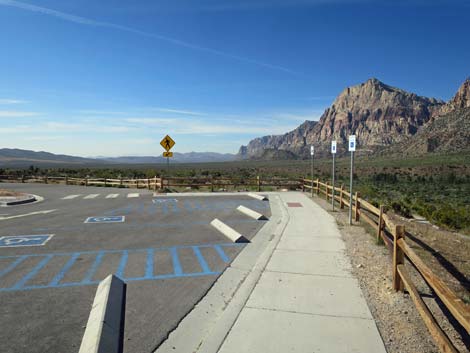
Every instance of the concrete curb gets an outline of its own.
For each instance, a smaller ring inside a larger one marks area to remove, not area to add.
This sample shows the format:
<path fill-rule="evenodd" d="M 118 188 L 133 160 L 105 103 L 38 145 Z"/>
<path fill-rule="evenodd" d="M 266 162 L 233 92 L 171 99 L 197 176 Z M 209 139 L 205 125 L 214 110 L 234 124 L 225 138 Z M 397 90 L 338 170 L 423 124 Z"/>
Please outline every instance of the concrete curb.
<path fill-rule="evenodd" d="M 253 198 L 263 201 L 268 200 L 268 198 L 266 196 L 253 193 L 248 193 L 247 195 Z"/>
<path fill-rule="evenodd" d="M 219 231 L 232 241 L 236 243 L 247 243 L 250 241 L 249 240 L 235 230 L 218 219 L 216 217 L 210 224 Z"/>
<path fill-rule="evenodd" d="M 11 206 L 24 204 L 31 203 L 38 201 L 38 200 L 35 195 L 26 195 L 26 197 L 10 201 L 0 201 L 0 206 L 6 207 L 7 206 Z"/>
<path fill-rule="evenodd" d="M 80 348 L 79 353 L 123 353 L 124 324 L 126 295 L 126 284 L 120 279 L 113 275 L 108 275 L 98 286 L 83 338 Z"/>
<path fill-rule="evenodd" d="M 242 205 L 241 205 L 237 207 L 237 210 L 252 218 L 253 218 L 256 220 L 268 220 L 268 218 L 262 214 L 248 208 Z"/>

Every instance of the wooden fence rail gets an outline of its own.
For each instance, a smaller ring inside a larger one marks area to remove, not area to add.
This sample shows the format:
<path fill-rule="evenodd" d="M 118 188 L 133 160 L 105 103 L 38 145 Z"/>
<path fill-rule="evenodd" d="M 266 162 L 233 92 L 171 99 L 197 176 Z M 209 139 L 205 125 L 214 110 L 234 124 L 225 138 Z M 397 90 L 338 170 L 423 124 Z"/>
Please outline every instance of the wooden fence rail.
<path fill-rule="evenodd" d="M 249 187 L 261 191 L 265 188 L 279 188 L 298 189 L 303 185 L 303 181 L 284 178 L 262 178 L 259 176 L 255 178 L 235 178 L 213 177 L 209 176 L 205 177 L 161 177 L 126 179 L 120 178 L 93 178 L 89 177 L 81 178 L 62 176 L 44 176 L 24 175 L 20 176 L 0 175 L 0 181 L 18 182 L 25 183 L 29 182 L 48 183 L 62 183 L 68 185 L 74 185 L 116 187 L 139 188 L 145 188 L 157 190 L 162 190 L 166 188 L 175 187 L 207 188 L 213 191 L 218 188 L 224 188 L 231 187 L 235 188 L 242 187 Z"/>
<path fill-rule="evenodd" d="M 436 294 L 454 318 L 470 335 L 470 306 L 466 305 L 425 263 L 407 243 L 405 239 L 405 225 L 397 224 L 385 213 L 384 205 L 376 207 L 356 193 L 352 196 L 345 190 L 343 185 L 334 188 L 327 182 L 323 183 L 318 180 L 303 179 L 304 189 L 310 189 L 318 195 L 323 194 L 326 200 L 330 199 L 335 191 L 335 201 L 339 203 L 341 209 L 349 206 L 350 197 L 353 197 L 353 210 L 356 222 L 363 220 L 375 229 L 377 242 L 382 241 L 388 246 L 392 256 L 392 264 L 393 286 L 396 291 L 402 291 L 407 290 L 426 326 L 441 352 L 450 353 L 458 352 L 454 345 L 442 329 L 420 296 L 412 280 L 405 267 L 405 257 L 417 271 L 427 284 Z"/>

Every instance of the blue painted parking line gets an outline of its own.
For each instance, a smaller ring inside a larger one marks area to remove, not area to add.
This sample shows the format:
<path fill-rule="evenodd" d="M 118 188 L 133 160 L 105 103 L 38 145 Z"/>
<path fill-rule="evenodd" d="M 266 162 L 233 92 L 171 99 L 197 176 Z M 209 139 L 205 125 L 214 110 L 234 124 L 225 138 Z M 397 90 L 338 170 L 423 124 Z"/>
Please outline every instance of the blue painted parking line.
<path fill-rule="evenodd" d="M 101 217 L 89 217 L 83 222 L 86 223 L 121 223 L 125 222 L 125 216 L 103 216 Z"/>
<path fill-rule="evenodd" d="M 37 246 L 43 246 L 52 238 L 54 234 L 40 234 L 38 235 L 30 235 L 8 236 L 4 236 L 0 237 L 0 247 L 14 247 Z"/>
<path fill-rule="evenodd" d="M 230 260 L 226 254 L 221 246 L 217 245 L 215 245 L 214 248 L 218 253 L 220 257 L 225 263 L 229 263 L 230 261 Z"/>
<path fill-rule="evenodd" d="M 155 248 L 124 250 L 108 250 L 65 253 L 35 254 L 24 255 L 0 256 L 0 260 L 12 261 L 4 269 L 0 270 L 0 279 L 6 275 L 13 276 L 18 272 L 18 277 L 12 286 L 7 287 L 0 280 L 0 292 L 52 288 L 71 287 L 98 284 L 101 279 L 95 278 L 97 271 L 105 262 L 104 256 L 112 253 L 121 257 L 115 273 L 125 281 L 153 280 L 214 275 L 219 275 L 221 271 L 215 271 L 211 269 L 203 254 L 202 249 L 214 249 L 223 262 L 227 263 L 231 260 L 222 249 L 233 247 L 243 247 L 245 244 L 225 243 L 223 244 L 209 244 L 190 246 L 178 246 L 167 248 Z M 142 269 L 143 277 L 126 277 L 126 268 L 128 264 L 129 255 L 138 253 L 146 258 Z M 194 258 L 200 266 L 201 271 L 194 270 L 185 272 L 178 257 L 180 249 L 193 249 Z M 166 252 L 171 258 L 172 269 L 167 273 L 154 275 L 154 256 L 158 257 L 161 252 Z M 29 284 L 50 262 L 47 271 L 56 271 L 51 281 L 47 284 L 35 285 Z M 63 257 L 65 264 L 55 269 L 51 269 L 57 261 L 50 261 L 57 257 Z M 64 281 L 68 272 L 76 266 L 80 266 L 74 272 L 75 278 L 71 281 Z M 93 261 L 90 267 L 89 262 L 77 261 L 81 256 L 90 256 Z M 24 276 L 24 270 L 29 271 Z M 86 268 L 79 268 L 85 265 Z"/>
<path fill-rule="evenodd" d="M 179 260 L 177 247 L 174 247 L 170 249 L 170 251 L 172 258 L 174 272 L 175 276 L 179 276 L 183 273 L 180 261 Z"/>

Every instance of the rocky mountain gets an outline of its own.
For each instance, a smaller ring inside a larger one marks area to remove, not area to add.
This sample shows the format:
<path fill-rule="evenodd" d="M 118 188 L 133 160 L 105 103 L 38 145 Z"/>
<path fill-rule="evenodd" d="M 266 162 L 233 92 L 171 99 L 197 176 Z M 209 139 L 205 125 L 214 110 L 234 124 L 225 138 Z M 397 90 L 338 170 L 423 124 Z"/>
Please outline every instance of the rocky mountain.
<path fill-rule="evenodd" d="M 262 157 L 265 150 L 284 150 L 298 154 L 302 153 L 302 148 L 306 145 L 308 136 L 312 134 L 313 129 L 317 125 L 317 121 L 306 121 L 294 130 L 283 135 L 276 135 L 266 136 L 254 139 L 246 146 L 241 146 L 238 155 L 244 157 Z M 286 154 L 287 156 L 292 154 Z"/>
<path fill-rule="evenodd" d="M 383 154 L 422 155 L 428 153 L 437 153 L 470 152 L 470 79 L 467 79 L 461 86 L 453 98 L 445 105 L 440 109 L 439 114 L 432 117 L 430 121 L 419 130 L 417 134 L 399 144 L 390 147 L 381 152 Z"/>
<path fill-rule="evenodd" d="M 325 111 L 318 122 L 307 121 L 296 129 L 284 135 L 263 137 L 252 140 L 247 146 L 242 146 L 238 154 L 243 158 L 259 158 L 262 154 L 264 149 L 274 148 L 287 150 L 301 156 L 308 155 L 309 146 L 313 143 L 320 154 L 328 153 L 331 140 L 335 139 L 338 143 L 338 153 L 345 152 L 347 144 L 347 139 L 350 134 L 355 134 L 360 152 L 371 152 L 383 147 L 402 141 L 413 135 L 446 106 L 444 102 L 433 98 L 422 97 L 388 85 L 372 77 L 364 83 L 346 88 Z"/>
<path fill-rule="evenodd" d="M 461 85 L 459 89 L 455 95 L 448 103 L 443 106 L 439 112 L 439 116 L 459 109 L 470 108 L 470 78 L 467 78 L 465 82 Z"/>

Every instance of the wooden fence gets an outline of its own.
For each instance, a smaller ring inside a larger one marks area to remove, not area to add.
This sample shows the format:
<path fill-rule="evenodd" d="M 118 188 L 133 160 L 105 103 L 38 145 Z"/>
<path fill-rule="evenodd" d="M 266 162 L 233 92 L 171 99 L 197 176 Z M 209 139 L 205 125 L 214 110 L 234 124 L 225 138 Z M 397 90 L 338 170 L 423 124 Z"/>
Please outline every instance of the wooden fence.
<path fill-rule="evenodd" d="M 0 175 L 0 181 L 28 183 L 43 183 L 48 184 L 52 183 L 70 185 L 96 186 L 115 187 L 138 188 L 147 188 L 155 191 L 173 187 L 202 188 L 212 191 L 228 188 L 252 188 L 258 191 L 268 188 L 280 189 L 278 188 L 299 189 L 302 185 L 302 181 L 284 178 L 263 178 L 259 176 L 255 178 L 235 178 L 213 177 L 157 177 L 132 179 L 90 178 L 76 178 L 64 176 L 59 177 L 51 176 L 28 176 L 30 175 L 16 176 Z"/>
<path fill-rule="evenodd" d="M 376 207 L 362 198 L 357 192 L 353 195 L 345 190 L 343 185 L 334 188 L 327 182 L 323 183 L 318 180 L 303 179 L 302 191 L 309 190 L 312 195 L 324 196 L 326 200 L 331 200 L 334 196 L 334 201 L 338 203 L 340 208 L 349 207 L 349 203 L 352 196 L 353 213 L 355 222 L 364 221 L 376 229 L 376 237 L 378 242 L 382 240 L 389 249 L 392 256 L 392 263 L 393 287 L 397 292 L 407 290 L 423 320 L 441 352 L 449 352 L 458 353 L 458 351 L 438 323 L 422 299 L 405 266 L 405 257 L 417 271 L 428 285 L 436 294 L 456 321 L 470 334 L 470 306 L 466 305 L 425 263 L 409 245 L 405 240 L 405 225 L 397 224 L 384 212 L 384 206 Z"/>

